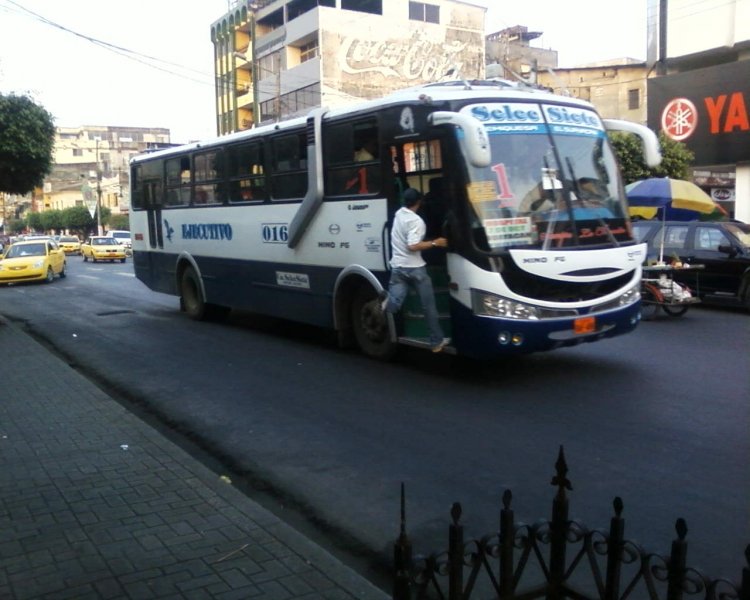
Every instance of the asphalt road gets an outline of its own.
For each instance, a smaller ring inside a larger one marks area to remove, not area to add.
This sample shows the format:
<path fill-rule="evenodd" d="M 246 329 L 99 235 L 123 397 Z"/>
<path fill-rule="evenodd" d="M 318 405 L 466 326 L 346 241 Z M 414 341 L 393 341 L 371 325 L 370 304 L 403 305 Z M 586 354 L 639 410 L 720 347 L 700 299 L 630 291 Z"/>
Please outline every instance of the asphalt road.
<path fill-rule="evenodd" d="M 0 312 L 47 340 L 75 366 L 99 380 L 111 393 L 133 402 L 209 452 L 237 480 L 244 478 L 251 489 L 264 491 L 277 512 L 295 521 L 301 516 L 319 535 L 362 557 L 389 560 L 399 524 L 399 486 L 405 481 L 407 497 L 407 528 L 418 553 L 445 548 L 450 505 L 461 500 L 467 534 L 477 536 L 496 530 L 502 492 L 511 488 L 517 518 L 529 523 L 549 516 L 554 490 L 550 484 L 559 447 L 563 445 L 569 467 L 571 515 L 594 527 L 608 528 L 614 495 L 623 497 L 627 536 L 653 552 L 668 553 L 677 517 L 688 520 L 689 563 L 714 576 L 739 577 L 750 536 L 750 369 L 750 314 L 737 310 L 696 307 L 680 318 L 663 317 L 641 324 L 634 334 L 579 347 L 488 364 L 474 364 L 407 348 L 394 363 L 378 363 L 351 351 L 338 350 L 330 333 L 246 314 L 233 315 L 227 323 L 194 323 L 178 312 L 178 299 L 151 292 L 133 277 L 132 264 L 92 264 L 69 258 L 69 277 L 49 285 L 23 285 L 0 288 Z"/>

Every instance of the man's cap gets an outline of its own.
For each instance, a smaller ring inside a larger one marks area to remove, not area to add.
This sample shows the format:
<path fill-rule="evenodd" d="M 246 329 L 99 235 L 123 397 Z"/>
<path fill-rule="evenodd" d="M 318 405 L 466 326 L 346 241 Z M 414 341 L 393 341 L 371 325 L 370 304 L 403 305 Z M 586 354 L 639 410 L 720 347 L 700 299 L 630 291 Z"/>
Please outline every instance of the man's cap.
<path fill-rule="evenodd" d="M 403 193 L 403 198 L 405 206 L 411 206 L 413 205 L 422 198 L 422 194 L 414 188 L 407 188 Z"/>

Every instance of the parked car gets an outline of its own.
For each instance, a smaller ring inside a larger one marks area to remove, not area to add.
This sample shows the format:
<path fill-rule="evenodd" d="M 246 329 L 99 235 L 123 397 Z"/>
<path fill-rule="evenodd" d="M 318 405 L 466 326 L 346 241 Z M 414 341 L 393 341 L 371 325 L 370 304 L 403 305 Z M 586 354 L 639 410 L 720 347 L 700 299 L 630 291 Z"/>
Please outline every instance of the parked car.
<path fill-rule="evenodd" d="M 81 243 L 80 239 L 76 236 L 68 236 L 64 235 L 60 237 L 58 244 L 63 250 L 67 254 L 81 254 Z"/>
<path fill-rule="evenodd" d="M 118 260 L 123 263 L 126 261 L 126 248 L 118 242 L 118 240 L 112 237 L 102 236 L 91 236 L 81 247 L 81 252 L 84 261 L 88 261 L 89 257 L 94 262 L 101 260 L 108 260 L 111 262 Z"/>
<path fill-rule="evenodd" d="M 40 239 L 13 243 L 7 250 L 0 261 L 0 283 L 10 283 L 28 281 L 45 281 L 49 283 L 53 281 L 56 275 L 63 279 L 66 275 L 66 256 L 62 249 L 51 239 Z"/>
<path fill-rule="evenodd" d="M 659 259 L 663 236 L 663 258 L 666 263 L 678 258 L 683 264 L 704 265 L 702 270 L 675 271 L 673 279 L 688 286 L 706 303 L 729 303 L 743 306 L 750 309 L 750 233 L 744 225 L 728 221 L 712 222 L 690 221 L 634 221 L 633 227 L 636 238 L 648 244 L 648 263 Z"/>

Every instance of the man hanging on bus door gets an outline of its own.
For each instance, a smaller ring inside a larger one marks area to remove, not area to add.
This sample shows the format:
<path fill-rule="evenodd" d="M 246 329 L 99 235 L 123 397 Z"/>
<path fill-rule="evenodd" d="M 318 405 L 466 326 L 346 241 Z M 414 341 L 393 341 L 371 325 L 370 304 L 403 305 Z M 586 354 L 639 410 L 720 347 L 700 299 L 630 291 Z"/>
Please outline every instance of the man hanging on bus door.
<path fill-rule="evenodd" d="M 450 340 L 445 338 L 440 324 L 433 285 L 420 252 L 434 247 L 447 248 L 447 240 L 443 236 L 429 241 L 424 240 L 426 229 L 425 223 L 417 213 L 423 197 L 415 188 L 409 188 L 403 192 L 404 205 L 396 212 L 391 233 L 392 257 L 390 263 L 392 267 L 388 292 L 383 291 L 380 298 L 382 311 L 395 313 L 399 311 L 407 295 L 409 286 L 415 289 L 419 295 L 429 332 L 430 345 L 433 352 L 441 352 Z"/>

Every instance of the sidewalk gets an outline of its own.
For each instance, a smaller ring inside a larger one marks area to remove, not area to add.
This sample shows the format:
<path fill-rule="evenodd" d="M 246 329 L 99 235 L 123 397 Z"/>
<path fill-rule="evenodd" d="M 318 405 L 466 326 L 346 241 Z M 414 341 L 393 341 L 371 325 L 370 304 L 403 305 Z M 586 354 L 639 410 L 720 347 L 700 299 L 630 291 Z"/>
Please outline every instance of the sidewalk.
<path fill-rule="evenodd" d="M 388 596 L 310 540 L 269 513 L 132 414 L 10 322 L 0 317 L 0 599 L 51 599 L 252 598 L 265 599 L 384 599 Z"/>

